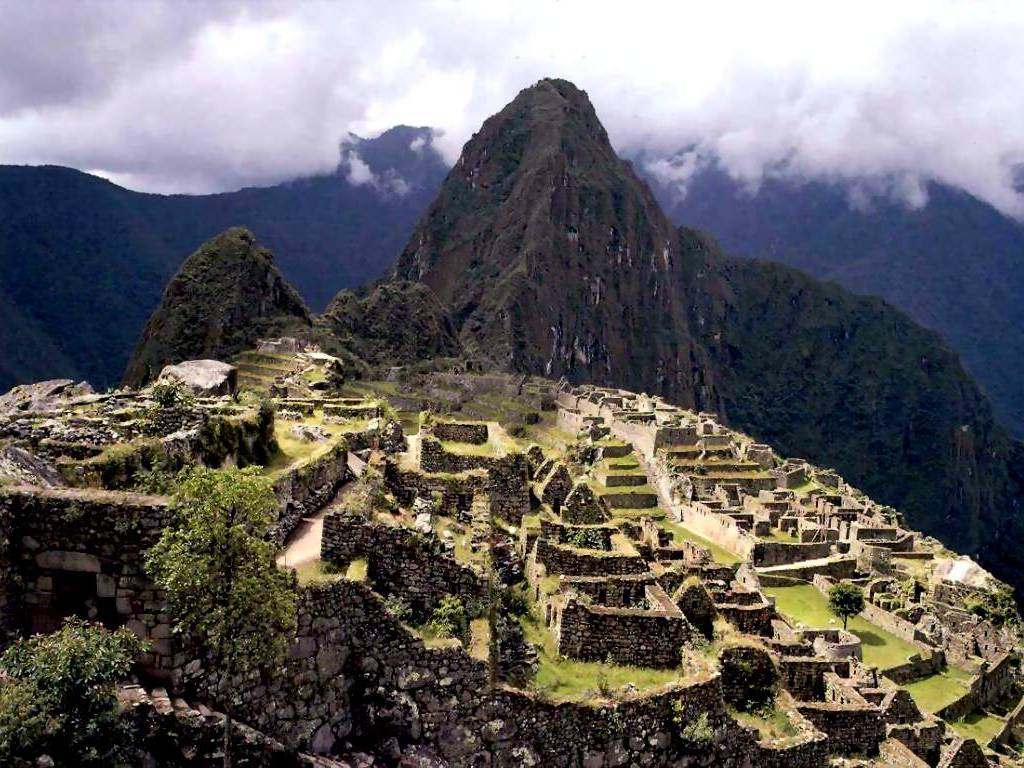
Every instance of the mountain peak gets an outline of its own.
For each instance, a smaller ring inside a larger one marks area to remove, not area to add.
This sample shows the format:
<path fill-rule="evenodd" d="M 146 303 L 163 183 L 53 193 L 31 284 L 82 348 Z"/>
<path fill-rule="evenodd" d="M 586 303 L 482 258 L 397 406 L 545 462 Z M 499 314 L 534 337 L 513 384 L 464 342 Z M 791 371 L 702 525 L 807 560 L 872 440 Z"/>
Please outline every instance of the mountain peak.
<path fill-rule="evenodd" d="M 298 293 L 286 282 L 274 264 L 271 252 L 259 246 L 253 233 L 244 227 L 233 227 L 208 240 L 188 258 L 168 284 L 158 307 L 149 320 L 125 372 L 124 383 L 130 386 L 140 386 L 158 375 L 165 365 L 185 360 L 210 357 L 224 359 L 240 351 L 271 331 L 290 325 L 309 326 L 309 312 Z"/>

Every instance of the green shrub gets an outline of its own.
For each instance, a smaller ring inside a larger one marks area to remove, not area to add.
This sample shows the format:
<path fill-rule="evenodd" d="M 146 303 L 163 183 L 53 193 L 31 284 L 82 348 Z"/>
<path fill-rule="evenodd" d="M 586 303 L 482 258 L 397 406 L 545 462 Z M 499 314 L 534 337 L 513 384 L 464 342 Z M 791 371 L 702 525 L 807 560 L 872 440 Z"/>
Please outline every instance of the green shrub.
<path fill-rule="evenodd" d="M 411 609 L 408 603 L 396 595 L 390 595 L 383 600 L 385 609 L 400 621 L 407 621 L 411 614 Z"/>
<path fill-rule="evenodd" d="M 169 380 L 165 381 L 157 381 L 152 388 L 152 395 L 160 409 L 182 408 L 187 409 L 193 407 L 196 401 L 195 396 L 189 388 L 180 381 Z"/>
<path fill-rule="evenodd" d="M 675 719 L 680 728 L 680 738 L 685 748 L 693 752 L 705 749 L 713 743 L 715 735 L 714 730 L 710 724 L 707 712 L 703 712 L 694 720 L 687 722 L 682 722 L 683 714 L 683 705 L 678 699 L 674 704 Z"/>
<path fill-rule="evenodd" d="M 464 641 L 468 638 L 469 623 L 464 605 L 458 597 L 449 594 L 442 597 L 432 614 L 426 626 L 427 630 L 436 637 L 447 638 L 457 638 Z"/>
<path fill-rule="evenodd" d="M 567 541 L 571 546 L 581 549 L 587 549 L 598 550 L 603 549 L 604 540 L 599 529 L 591 528 L 579 528 L 574 531 L 568 536 Z"/>

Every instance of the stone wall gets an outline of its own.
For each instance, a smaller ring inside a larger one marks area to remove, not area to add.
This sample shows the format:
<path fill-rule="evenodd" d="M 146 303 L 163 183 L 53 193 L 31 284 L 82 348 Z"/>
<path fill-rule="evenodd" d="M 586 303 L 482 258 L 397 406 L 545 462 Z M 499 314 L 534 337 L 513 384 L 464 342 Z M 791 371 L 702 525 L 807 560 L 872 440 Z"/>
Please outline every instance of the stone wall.
<path fill-rule="evenodd" d="M 420 465 L 421 470 L 425 472 L 456 474 L 470 470 L 479 469 L 488 469 L 496 462 L 496 458 L 488 455 L 460 454 L 445 450 L 440 441 L 435 438 L 424 435 L 421 440 Z"/>
<path fill-rule="evenodd" d="M 828 542 L 812 543 L 793 543 L 762 541 L 758 541 L 753 548 L 752 554 L 753 564 L 758 567 L 767 567 L 781 565 L 790 565 L 808 560 L 828 557 L 831 552 L 831 546 Z"/>
<path fill-rule="evenodd" d="M 280 506 L 279 518 L 272 531 L 272 536 L 281 545 L 303 518 L 316 513 L 330 500 L 349 474 L 347 463 L 348 455 L 347 441 L 341 439 L 325 454 L 299 464 L 274 481 L 273 487 Z"/>
<path fill-rule="evenodd" d="M 558 654 L 576 659 L 601 662 L 610 659 L 617 664 L 661 668 L 672 668 L 680 665 L 682 649 L 699 634 L 677 608 L 667 600 L 655 603 L 654 609 L 618 608 L 587 604 L 571 596 L 559 612 L 556 630 L 558 637 Z"/>
<path fill-rule="evenodd" d="M 342 566 L 359 557 L 366 558 L 368 579 L 377 591 L 386 596 L 395 595 L 408 604 L 415 618 L 422 620 L 427 618 L 440 598 L 447 594 L 457 595 L 466 604 L 487 599 L 488 587 L 485 575 L 457 561 L 445 549 L 439 538 L 434 533 L 422 534 L 408 528 L 369 523 L 359 516 L 343 512 L 332 512 L 324 517 L 321 545 L 321 558 Z"/>
<path fill-rule="evenodd" d="M 512 453 L 502 458 L 495 460 L 488 469 L 487 487 L 491 514 L 517 525 L 521 522 L 523 516 L 530 513 L 530 491 L 528 477 L 529 469 L 527 455 L 520 453 Z"/>
<path fill-rule="evenodd" d="M 6 560 L 7 567 L 2 577 L 5 625 L 8 631 L 51 632 L 70 614 L 82 615 L 112 627 L 125 625 L 152 646 L 139 662 L 151 675 L 168 677 L 174 666 L 169 619 L 163 612 L 164 600 L 143 572 L 143 556 L 174 518 L 166 498 L 91 489 L 45 489 L 33 487 L 8 487 L 0 489 L 0 521 L 7 544 L 0 556 L 0 565 Z"/>
<path fill-rule="evenodd" d="M 940 717 L 948 721 L 957 720 L 978 709 L 986 707 L 1002 698 L 1012 687 L 1019 677 L 1019 673 L 1016 660 L 1008 654 L 1004 654 L 970 681 L 969 689 L 965 694 L 936 713 Z"/>
<path fill-rule="evenodd" d="M 824 674 L 831 672 L 836 673 L 843 677 L 849 677 L 850 664 L 849 660 L 832 660 L 809 657 L 801 657 L 783 656 L 778 663 L 782 684 L 795 698 L 806 701 L 823 700 L 825 693 Z"/>
<path fill-rule="evenodd" d="M 438 440 L 479 445 L 487 444 L 489 438 L 489 432 L 487 423 L 447 422 L 438 421 L 431 425 L 430 430 Z"/>
<path fill-rule="evenodd" d="M 553 575 L 562 574 L 589 576 L 639 574 L 648 572 L 647 563 L 640 556 L 611 552 L 605 553 L 587 550 L 581 550 L 553 543 L 540 537 L 535 544 L 535 555 L 537 562 L 543 564 L 549 574 Z"/>
<path fill-rule="evenodd" d="M 845 704 L 822 702 L 799 702 L 797 706 L 800 713 L 829 737 L 829 752 L 845 755 L 877 755 L 880 742 L 886 738 L 886 729 L 878 708 L 870 704 Z"/>

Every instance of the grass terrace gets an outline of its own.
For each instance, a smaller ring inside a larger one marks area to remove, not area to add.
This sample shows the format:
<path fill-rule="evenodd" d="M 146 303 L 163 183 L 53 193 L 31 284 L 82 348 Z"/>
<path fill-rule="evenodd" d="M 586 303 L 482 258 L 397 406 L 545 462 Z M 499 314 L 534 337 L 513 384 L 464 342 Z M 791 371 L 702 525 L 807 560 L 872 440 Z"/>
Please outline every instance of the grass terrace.
<path fill-rule="evenodd" d="M 336 443 L 336 438 L 344 432 L 356 431 L 367 428 L 366 422 L 354 420 L 349 423 L 324 423 L 321 416 L 315 415 L 299 421 L 275 420 L 274 430 L 278 448 L 265 470 L 273 477 L 278 477 L 299 463 L 317 458 L 325 454 L 333 448 Z M 332 439 L 325 441 L 307 441 L 294 437 L 290 433 L 290 427 L 300 424 L 321 427 L 324 431 L 331 435 Z"/>
<path fill-rule="evenodd" d="M 681 677 L 678 670 L 653 669 L 565 659 L 558 656 L 554 635 L 545 626 L 538 616 L 532 614 L 521 619 L 527 640 L 539 647 L 539 666 L 533 685 L 538 692 L 548 698 L 560 700 L 588 700 L 603 697 L 601 687 L 612 693 L 630 684 L 641 690 L 656 687 L 677 681 Z"/>
<path fill-rule="evenodd" d="M 689 541 L 708 548 L 717 562 L 727 565 L 731 565 L 743 562 L 742 558 L 692 531 L 680 523 L 665 518 L 659 521 L 660 526 L 671 533 L 675 542 Z"/>
<path fill-rule="evenodd" d="M 764 712 L 744 712 L 730 707 L 728 711 L 731 717 L 742 724 L 755 729 L 758 733 L 761 741 L 770 742 L 779 742 L 789 738 L 800 736 L 800 733 L 788 718 L 784 709 L 778 703 L 769 710 Z"/>
<path fill-rule="evenodd" d="M 975 739 L 982 747 L 986 747 L 993 738 L 1000 733 L 1005 724 L 1004 720 L 982 712 L 975 712 L 960 720 L 949 723 L 962 737 Z"/>
<path fill-rule="evenodd" d="M 969 672 L 953 667 L 948 667 L 944 672 L 928 675 L 912 682 L 903 685 L 922 709 L 929 712 L 934 713 L 951 703 L 968 691 Z"/>
<path fill-rule="evenodd" d="M 827 598 L 811 584 L 794 586 L 778 587 L 763 587 L 762 591 L 767 595 L 775 598 L 778 610 L 795 621 L 809 628 L 841 627 L 843 621 L 829 611 Z M 861 639 L 864 663 L 885 669 L 903 663 L 913 654 L 922 653 L 922 649 L 857 616 L 850 619 L 848 628 Z"/>

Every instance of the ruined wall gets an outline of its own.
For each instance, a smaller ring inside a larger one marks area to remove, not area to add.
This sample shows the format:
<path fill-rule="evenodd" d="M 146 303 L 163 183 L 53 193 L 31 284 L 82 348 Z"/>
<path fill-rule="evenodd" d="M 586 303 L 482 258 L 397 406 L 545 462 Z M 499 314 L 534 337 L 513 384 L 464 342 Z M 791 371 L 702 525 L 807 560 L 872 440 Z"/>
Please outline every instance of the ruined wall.
<path fill-rule="evenodd" d="M 612 552 L 604 553 L 586 550 L 580 550 L 567 546 L 552 543 L 540 537 L 536 542 L 535 550 L 537 562 L 542 563 L 550 575 L 565 574 L 589 576 L 638 574 L 648 572 L 647 563 L 639 556 Z"/>
<path fill-rule="evenodd" d="M 971 680 L 968 692 L 936 713 L 940 717 L 948 721 L 960 719 L 977 709 L 986 707 L 1002 698 L 1014 684 L 1018 677 L 1017 662 L 1008 654 L 1004 654 Z"/>
<path fill-rule="evenodd" d="M 344 565 L 361 556 L 367 560 L 369 580 L 377 591 L 386 596 L 394 595 L 405 601 L 417 619 L 426 619 L 440 598 L 447 594 L 457 595 L 465 603 L 484 600 L 489 593 L 485 575 L 455 560 L 434 533 L 422 534 L 407 528 L 368 523 L 356 515 L 339 512 L 328 514 L 324 519 L 321 546 L 321 557 L 339 565 Z"/>
<path fill-rule="evenodd" d="M 496 461 L 495 457 L 484 455 L 460 454 L 446 451 L 440 441 L 424 434 L 421 441 L 420 466 L 423 472 L 455 474 L 469 470 L 490 468 Z"/>
<path fill-rule="evenodd" d="M 492 514 L 516 525 L 520 524 L 523 516 L 530 513 L 530 493 L 528 477 L 529 471 L 528 460 L 525 454 L 513 453 L 505 457 L 494 461 L 488 470 L 487 489 L 489 496 L 490 510 Z"/>
<path fill-rule="evenodd" d="M 272 537 L 281 545 L 303 518 L 319 511 L 330 500 L 349 474 L 347 465 L 348 453 L 347 442 L 342 438 L 328 452 L 291 469 L 274 482 L 273 488 L 280 505 L 280 516 L 272 531 Z"/>
<path fill-rule="evenodd" d="M 152 675 L 167 677 L 172 673 L 174 652 L 168 618 L 163 612 L 164 600 L 143 572 L 143 553 L 157 541 L 162 530 L 173 521 L 166 498 L 88 489 L 46 489 L 31 487 L 9 487 L 0 489 L 0 524 L 6 528 L 6 548 L 0 555 L 0 564 L 7 562 L 6 574 L 0 581 L 6 584 L 5 623 L 8 629 L 46 633 L 58 628 L 63 618 L 74 613 L 114 626 L 125 625 L 141 638 L 150 642 L 150 650 L 139 658 L 141 665 Z"/>
<path fill-rule="evenodd" d="M 489 437 L 489 432 L 487 423 L 447 422 L 434 422 L 429 429 L 438 440 L 480 445 L 487 444 Z"/>
<path fill-rule="evenodd" d="M 570 598 L 561 611 L 557 629 L 559 654 L 586 661 L 605 661 L 610 659 L 617 664 L 663 668 L 675 668 L 680 664 L 682 648 L 696 636 L 697 632 L 678 610 L 643 610 L 592 605 Z"/>
<path fill-rule="evenodd" d="M 879 743 L 886 738 L 886 728 L 877 707 L 869 704 L 843 704 L 823 702 L 798 702 L 798 711 L 821 731 L 828 735 L 830 752 L 845 755 L 877 755 Z"/>
<path fill-rule="evenodd" d="M 764 541 L 758 541 L 753 548 L 752 554 L 753 564 L 758 567 L 765 567 L 781 565 L 790 565 L 808 560 L 828 557 L 831 552 L 831 546 L 828 542 L 812 543 L 791 543 Z"/>

